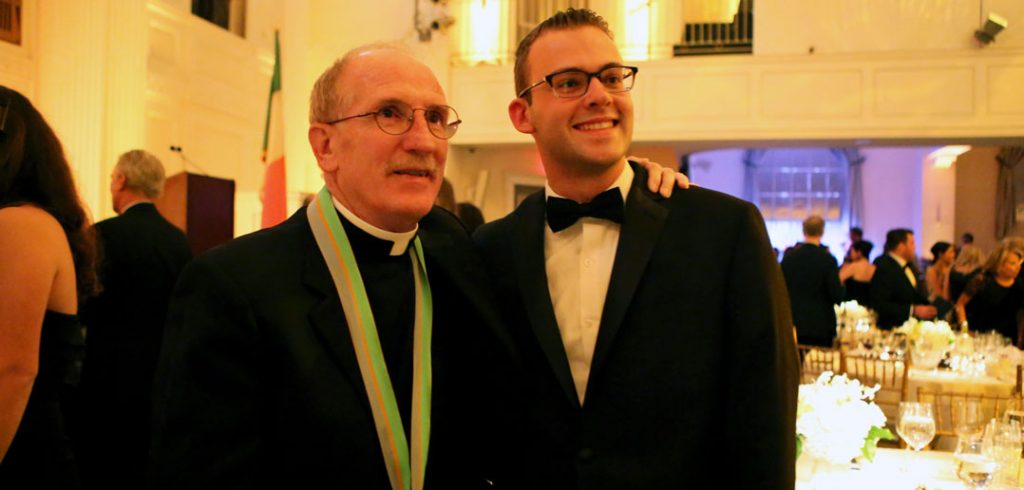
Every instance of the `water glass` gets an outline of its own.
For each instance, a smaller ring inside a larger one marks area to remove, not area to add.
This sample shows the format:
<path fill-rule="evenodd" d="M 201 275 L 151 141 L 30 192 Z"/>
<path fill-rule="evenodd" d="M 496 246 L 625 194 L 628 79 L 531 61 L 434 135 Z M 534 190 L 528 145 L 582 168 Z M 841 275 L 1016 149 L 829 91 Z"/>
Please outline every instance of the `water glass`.
<path fill-rule="evenodd" d="M 1016 487 L 1019 464 L 1021 456 L 1022 442 L 1020 425 L 1015 420 L 1005 421 L 993 418 L 986 427 L 983 442 L 986 452 L 997 462 L 999 466 L 995 480 L 1000 484 Z"/>
<path fill-rule="evenodd" d="M 954 457 L 957 477 L 969 488 L 980 489 L 986 488 L 993 480 L 999 464 L 989 455 L 980 436 L 967 436 L 959 438 Z"/>
<path fill-rule="evenodd" d="M 899 419 L 897 427 L 897 431 L 911 449 L 918 452 L 933 440 L 935 433 L 935 423 L 932 408 L 932 404 L 919 402 L 901 402 L 899 408 Z"/>

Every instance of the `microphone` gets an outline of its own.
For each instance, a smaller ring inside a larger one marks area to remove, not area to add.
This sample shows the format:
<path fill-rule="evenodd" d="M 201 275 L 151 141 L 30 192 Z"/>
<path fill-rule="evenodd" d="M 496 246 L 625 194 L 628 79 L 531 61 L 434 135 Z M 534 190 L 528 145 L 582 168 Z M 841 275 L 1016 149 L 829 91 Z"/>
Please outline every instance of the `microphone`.
<path fill-rule="evenodd" d="M 190 159 L 185 155 L 181 146 L 170 145 L 169 149 L 173 152 L 177 153 L 181 159 L 185 167 L 191 166 L 198 170 L 201 174 L 205 176 L 209 176 L 209 173 Z"/>

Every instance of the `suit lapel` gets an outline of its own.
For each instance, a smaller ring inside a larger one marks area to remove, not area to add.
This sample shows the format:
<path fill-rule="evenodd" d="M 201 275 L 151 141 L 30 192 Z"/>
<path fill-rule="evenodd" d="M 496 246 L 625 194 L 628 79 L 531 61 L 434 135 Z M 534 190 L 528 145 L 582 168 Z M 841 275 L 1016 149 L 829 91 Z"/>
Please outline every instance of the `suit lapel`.
<path fill-rule="evenodd" d="M 326 348 L 354 389 L 361 393 L 365 390 L 343 309 L 326 264 L 307 225 L 306 230 L 309 235 L 309 245 L 306 250 L 303 271 L 303 283 L 318 297 L 318 301 L 309 311 L 308 318 Z M 306 220 L 305 212 L 301 212 L 301 219 Z"/>
<path fill-rule="evenodd" d="M 516 213 L 519 218 L 515 225 L 514 241 L 515 239 L 517 281 L 531 327 L 555 376 L 567 397 L 574 406 L 579 407 L 579 401 L 551 301 L 546 275 L 544 252 L 544 230 L 545 226 L 544 193 L 538 192 L 528 197 Z"/>
<path fill-rule="evenodd" d="M 595 375 L 608 355 L 615 337 L 618 332 L 665 224 L 669 211 L 655 201 L 662 199 L 660 195 L 652 194 L 646 189 L 647 173 L 634 165 L 635 176 L 625 204 L 625 212 L 618 245 L 590 370 L 590 379 L 595 379 Z"/>

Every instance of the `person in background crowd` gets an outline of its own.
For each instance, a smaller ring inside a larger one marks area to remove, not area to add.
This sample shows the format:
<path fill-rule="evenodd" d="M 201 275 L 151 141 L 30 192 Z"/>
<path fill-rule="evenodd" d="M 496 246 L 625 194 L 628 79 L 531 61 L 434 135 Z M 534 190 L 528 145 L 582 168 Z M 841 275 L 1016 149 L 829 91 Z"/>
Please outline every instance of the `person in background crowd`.
<path fill-rule="evenodd" d="M 546 190 L 529 195 L 512 214 L 483 226 L 474 234 L 512 336 L 524 358 L 527 391 L 524 397 L 525 489 L 565 489 L 792 488 L 794 484 L 795 418 L 798 372 L 789 305 L 780 268 L 772 256 L 763 218 L 751 203 L 698 187 L 663 197 L 643 187 L 650 171 L 627 159 L 634 121 L 631 90 L 638 70 L 625 65 L 604 19 L 588 9 L 567 9 L 542 22 L 520 41 L 514 67 L 516 94 L 507 111 L 516 129 L 533 137 L 547 177 Z M 744 448 L 741 471 L 708 471 L 734 448 Z"/>
<path fill-rule="evenodd" d="M 995 331 L 1012 340 L 1019 348 L 1022 344 L 1022 317 L 1018 314 L 1024 305 L 1024 287 L 1018 279 L 1024 254 L 1024 250 L 1010 246 L 1004 242 L 991 252 L 982 269 L 982 273 L 975 276 L 968 284 L 956 302 L 956 317 L 959 322 L 967 321 L 972 331 Z"/>
<path fill-rule="evenodd" d="M 876 270 L 871 282 L 869 306 L 877 311 L 878 317 L 877 323 L 879 328 L 888 329 L 899 326 L 912 317 L 929 320 L 937 315 L 937 308 L 929 304 L 926 297 L 919 288 L 915 266 L 916 246 L 913 231 L 908 229 L 893 229 L 886 233 L 885 253 L 875 259 Z"/>
<path fill-rule="evenodd" d="M 927 290 L 926 294 L 930 303 L 936 306 L 938 318 L 945 319 L 952 309 L 954 304 L 950 302 L 949 285 L 949 274 L 956 257 L 956 248 L 947 242 L 938 241 L 931 248 L 932 260 L 931 264 L 926 270 L 925 277 Z"/>
<path fill-rule="evenodd" d="M 79 199 L 70 169 L 58 138 L 39 112 L 22 94 L 0 85 L 0 489 L 80 489 L 79 475 L 72 447 L 65 430 L 67 396 L 78 379 L 83 350 L 82 332 L 77 317 L 79 303 L 100 289 L 95 272 L 95 242 L 87 213 Z"/>
<path fill-rule="evenodd" d="M 875 266 L 870 261 L 870 254 L 874 247 L 871 241 L 859 240 L 851 245 L 849 252 L 849 260 L 842 265 L 839 271 L 839 277 L 845 288 L 846 293 L 844 300 L 848 301 L 852 300 L 863 306 L 867 306 L 870 301 L 870 284 L 875 272 Z"/>
<path fill-rule="evenodd" d="M 86 328 L 86 356 L 83 367 L 76 423 L 83 481 L 86 488 L 143 488 L 151 425 L 152 385 L 171 293 L 180 273 L 192 256 L 185 234 L 161 216 L 153 202 L 162 192 L 165 180 L 164 168 L 158 158 L 143 150 L 133 150 L 120 155 L 111 177 L 110 190 L 114 209 L 119 215 L 95 224 L 101 256 L 99 271 L 104 291 L 83 305 L 81 319 Z"/>
<path fill-rule="evenodd" d="M 966 232 L 962 234 L 960 243 L 961 247 L 973 246 L 974 240 L 974 236 L 971 232 Z"/>
<path fill-rule="evenodd" d="M 955 304 L 969 281 L 980 272 L 985 259 L 983 252 L 977 246 L 971 245 L 966 245 L 959 252 L 949 273 L 949 298 L 950 302 Z"/>
<path fill-rule="evenodd" d="M 471 234 L 478 228 L 486 222 L 480 209 L 471 203 L 467 202 L 461 202 L 457 204 L 458 216 Z"/>
<path fill-rule="evenodd" d="M 836 334 L 836 317 L 834 305 L 842 301 L 844 296 L 844 290 L 839 278 L 836 260 L 821 242 L 825 226 L 824 218 L 813 214 L 803 221 L 804 242 L 797 244 L 783 258 L 781 265 L 789 296 L 793 318 L 800 344 L 831 347 Z"/>
<path fill-rule="evenodd" d="M 447 178 L 444 178 L 434 204 L 448 211 L 457 216 L 457 211 L 456 200 L 453 186 Z"/>
<path fill-rule="evenodd" d="M 859 227 L 851 227 L 848 234 L 849 240 L 844 258 L 844 263 L 851 262 L 851 252 L 853 245 L 859 241 L 863 240 L 863 230 Z"/>
<path fill-rule="evenodd" d="M 949 274 L 956 257 L 956 249 L 949 242 L 939 241 L 934 244 L 931 248 L 932 260 L 931 266 L 927 269 L 925 274 L 928 291 L 929 299 L 934 301 L 935 297 L 949 302 Z"/>

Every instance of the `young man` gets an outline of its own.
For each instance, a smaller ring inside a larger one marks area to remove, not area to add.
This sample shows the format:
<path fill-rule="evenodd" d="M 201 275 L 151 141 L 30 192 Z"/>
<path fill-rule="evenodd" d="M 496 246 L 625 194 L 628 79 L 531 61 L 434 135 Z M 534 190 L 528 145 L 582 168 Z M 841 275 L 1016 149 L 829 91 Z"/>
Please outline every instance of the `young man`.
<path fill-rule="evenodd" d="M 782 488 L 793 487 L 797 364 L 786 290 L 758 210 L 748 203 L 700 188 L 675 193 L 668 200 L 643 188 L 648 172 L 626 160 L 634 123 L 630 93 L 637 69 L 625 66 L 603 19 L 588 10 L 569 10 L 544 21 L 522 40 L 516 54 L 516 97 L 508 107 L 515 128 L 534 137 L 548 180 L 545 192 L 532 195 L 511 215 L 481 228 L 474 236 L 482 252 L 513 337 L 526 365 L 525 428 L 528 488 L 575 489 Z M 714 470 L 728 454 L 738 454 L 726 472 Z"/>

